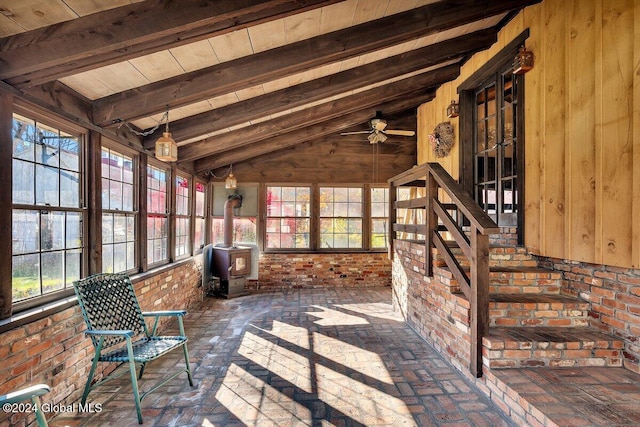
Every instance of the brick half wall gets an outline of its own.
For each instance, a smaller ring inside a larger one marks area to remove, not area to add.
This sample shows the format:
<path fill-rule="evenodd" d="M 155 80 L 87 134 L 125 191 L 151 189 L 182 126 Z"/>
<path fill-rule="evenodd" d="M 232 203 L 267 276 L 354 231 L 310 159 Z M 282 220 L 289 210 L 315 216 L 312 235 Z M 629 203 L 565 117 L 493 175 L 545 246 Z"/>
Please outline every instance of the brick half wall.
<path fill-rule="evenodd" d="M 393 265 L 393 309 L 400 311 L 408 325 L 430 344 L 453 365 L 463 373 L 468 373 L 470 354 L 470 331 L 469 327 L 470 307 L 468 301 L 455 293 L 458 289 L 458 285 L 448 272 L 434 265 L 434 277 L 426 277 L 424 268 L 425 262 L 424 245 L 403 241 L 396 241 Z"/>
<path fill-rule="evenodd" d="M 249 281 L 246 287 L 251 290 L 281 290 L 295 288 L 368 287 L 391 286 L 391 263 L 386 253 L 311 253 L 307 254 L 275 253 L 260 253 L 258 281 Z"/>
<path fill-rule="evenodd" d="M 85 325 L 79 306 L 75 305 L 60 312 L 0 334 L 0 359 L 2 363 L 0 370 L 0 395 L 39 383 L 47 383 L 51 388 L 52 392 L 42 397 L 44 403 L 70 405 L 78 401 L 81 397 L 94 353 L 90 339 L 84 336 Z M 143 311 L 152 311 L 174 309 L 187 309 L 202 299 L 202 290 L 199 286 L 201 278 L 201 256 L 188 261 L 143 280 L 133 280 L 135 291 Z M 27 425 L 36 418 L 32 415 L 28 418 L 23 414 L 9 414 L 2 411 L 0 415 L 0 427 Z M 95 377 L 99 379 L 107 372 L 115 368 L 116 364 L 100 363 Z M 160 330 L 166 329 L 167 324 L 176 320 L 166 319 L 165 323 L 159 326 Z"/>
<path fill-rule="evenodd" d="M 540 266 L 557 271 L 562 272 L 562 292 L 581 298 L 591 303 L 589 314 L 591 325 L 621 338 L 625 341 L 624 360 L 624 366 L 628 369 L 640 374 L 640 269 L 624 268 L 551 258 L 539 257 Z"/>

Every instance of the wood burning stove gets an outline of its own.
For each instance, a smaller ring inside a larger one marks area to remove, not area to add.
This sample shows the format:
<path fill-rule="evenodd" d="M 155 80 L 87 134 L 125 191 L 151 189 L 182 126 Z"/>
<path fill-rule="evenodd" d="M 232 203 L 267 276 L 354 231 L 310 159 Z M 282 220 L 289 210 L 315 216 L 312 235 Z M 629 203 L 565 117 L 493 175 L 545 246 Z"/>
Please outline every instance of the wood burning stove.
<path fill-rule="evenodd" d="M 242 196 L 236 193 L 230 196 L 226 202 L 224 208 L 224 243 L 214 246 L 212 258 L 212 271 L 213 275 L 219 278 L 220 282 L 219 294 L 224 297 L 229 298 L 248 294 L 244 289 L 246 281 L 246 277 L 251 273 L 252 251 L 251 247 L 233 246 L 233 209 L 241 207 L 242 201 Z"/>
<path fill-rule="evenodd" d="M 213 248 L 213 274 L 220 279 L 220 289 L 219 293 L 223 296 L 229 298 L 246 294 L 244 287 L 246 282 L 246 277 L 251 273 L 251 248 L 239 246 L 237 247 L 221 247 L 217 246 Z"/>

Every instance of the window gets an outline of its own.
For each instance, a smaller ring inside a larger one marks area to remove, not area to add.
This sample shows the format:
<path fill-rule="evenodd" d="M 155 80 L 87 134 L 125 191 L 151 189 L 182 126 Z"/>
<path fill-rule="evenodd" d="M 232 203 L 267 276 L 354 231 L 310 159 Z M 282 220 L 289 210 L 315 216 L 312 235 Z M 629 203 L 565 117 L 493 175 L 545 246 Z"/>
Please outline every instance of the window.
<path fill-rule="evenodd" d="M 83 272 L 84 236 L 84 218 L 82 193 L 84 176 L 82 170 L 83 143 L 80 134 L 74 135 L 14 113 L 12 129 L 13 138 L 12 223 L 12 301 L 17 302 L 71 288 L 73 281 L 79 279 Z"/>
<path fill-rule="evenodd" d="M 149 265 L 155 264 L 168 260 L 168 187 L 169 171 L 149 164 L 147 167 L 147 260 Z"/>
<path fill-rule="evenodd" d="M 190 255 L 190 186 L 189 179 L 181 175 L 177 175 L 175 181 L 176 210 L 175 233 L 175 257 L 178 258 Z"/>
<path fill-rule="evenodd" d="M 311 187 L 268 186 L 267 190 L 266 205 L 266 248 L 310 248 L 310 213 Z"/>
<path fill-rule="evenodd" d="M 389 188 L 374 188 L 376 187 L 370 189 L 371 210 L 370 245 L 371 248 L 386 248 L 388 243 L 388 217 L 389 207 L 388 209 L 389 192 Z"/>
<path fill-rule="evenodd" d="M 363 248 L 363 189 L 359 187 L 320 187 L 320 248 Z"/>
<path fill-rule="evenodd" d="M 254 185 L 239 186 L 236 192 L 242 196 L 242 207 L 232 209 L 234 216 L 233 225 L 232 239 L 234 243 L 257 243 L 257 230 L 256 226 L 257 212 L 258 187 Z M 212 199 L 211 236 L 211 242 L 215 244 L 219 244 L 224 242 L 224 205 L 232 194 L 222 185 L 213 185 L 212 190 L 213 195 Z"/>
<path fill-rule="evenodd" d="M 205 244 L 206 209 L 206 185 L 196 181 L 195 188 L 195 221 L 194 244 L 194 251 L 197 252 L 201 251 Z"/>
<path fill-rule="evenodd" d="M 120 153 L 104 146 L 101 151 L 102 178 L 102 270 L 109 273 L 122 272 L 134 270 L 136 266 L 135 248 L 136 230 L 135 224 L 136 222 L 134 186 L 135 175 L 134 170 L 134 161 L 133 157 Z"/>

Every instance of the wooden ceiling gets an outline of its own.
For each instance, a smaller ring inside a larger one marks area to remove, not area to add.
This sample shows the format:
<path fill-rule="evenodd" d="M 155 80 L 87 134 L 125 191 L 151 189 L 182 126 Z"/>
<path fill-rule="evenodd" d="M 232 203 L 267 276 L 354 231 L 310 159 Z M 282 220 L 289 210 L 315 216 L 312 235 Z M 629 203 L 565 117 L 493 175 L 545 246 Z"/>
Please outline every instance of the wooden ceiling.
<path fill-rule="evenodd" d="M 502 25 L 519 10 L 537 0 L 463 0 L 172 0 L 0 0 L 0 76 L 2 87 L 41 104 L 50 105 L 75 120 L 142 149 L 151 150 L 164 128 L 163 115 L 168 110 L 172 135 L 179 145 L 179 163 L 200 173 L 307 143 L 346 130 L 368 130 L 368 121 L 378 111 L 389 117 L 413 116 L 418 105 L 432 99 L 438 86 L 457 77 L 461 66 L 470 55 L 493 44 Z"/>

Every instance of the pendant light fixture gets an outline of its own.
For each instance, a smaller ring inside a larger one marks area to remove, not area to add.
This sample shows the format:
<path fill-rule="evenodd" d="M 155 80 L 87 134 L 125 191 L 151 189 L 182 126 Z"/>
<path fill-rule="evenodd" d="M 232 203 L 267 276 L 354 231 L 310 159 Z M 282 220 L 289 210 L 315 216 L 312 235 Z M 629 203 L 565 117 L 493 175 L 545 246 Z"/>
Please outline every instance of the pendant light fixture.
<path fill-rule="evenodd" d="M 168 105 L 165 114 L 165 131 L 160 138 L 156 141 L 155 148 L 155 155 L 157 159 L 166 162 L 176 162 L 177 160 L 178 149 L 177 145 L 169 131 L 169 109 Z"/>

